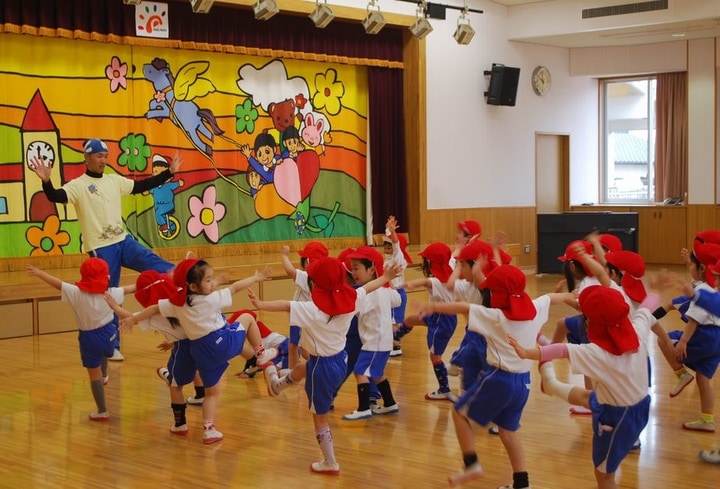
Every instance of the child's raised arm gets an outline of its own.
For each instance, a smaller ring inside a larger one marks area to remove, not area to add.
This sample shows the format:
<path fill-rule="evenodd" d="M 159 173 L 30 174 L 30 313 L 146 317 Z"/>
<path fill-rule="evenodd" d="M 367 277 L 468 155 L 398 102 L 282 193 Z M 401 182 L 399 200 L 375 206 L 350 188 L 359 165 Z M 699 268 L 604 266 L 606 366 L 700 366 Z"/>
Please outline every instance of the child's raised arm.
<path fill-rule="evenodd" d="M 136 324 L 144 320 L 150 319 L 153 315 L 160 314 L 159 306 L 156 304 L 146 308 L 142 311 L 131 315 L 127 317 L 120 320 L 120 327 L 126 329 L 130 329 Z"/>
<path fill-rule="evenodd" d="M 435 302 L 431 302 L 423 305 L 419 308 L 419 313 L 420 317 L 428 316 L 435 313 L 444 314 L 458 314 L 469 315 L 470 304 L 465 302 L 453 302 L 449 303 Z"/>
<path fill-rule="evenodd" d="M 270 280 L 271 270 L 270 266 L 265 266 L 260 270 L 256 271 L 253 276 L 237 281 L 233 283 L 229 286 L 231 293 L 234 294 L 251 286 L 257 283 L 265 281 Z"/>
<path fill-rule="evenodd" d="M 63 281 L 57 277 L 53 276 L 42 270 L 32 265 L 26 265 L 26 269 L 31 276 L 38 277 L 49 285 L 58 290 L 61 290 Z"/>
<path fill-rule="evenodd" d="M 105 300 L 108 305 L 113 311 L 120 319 L 126 318 L 132 316 L 133 314 L 132 312 L 125 309 L 120 305 L 119 305 L 110 292 L 106 292 L 104 295 Z"/>
<path fill-rule="evenodd" d="M 403 284 L 403 288 L 409 291 L 424 289 L 428 289 L 432 287 L 431 281 L 427 278 L 420 278 Z"/>
<path fill-rule="evenodd" d="M 396 230 L 398 226 L 395 216 L 390 215 L 386 222 L 386 230 L 388 231 L 388 235 L 392 243 L 398 243 L 399 241 L 397 235 Z"/>
<path fill-rule="evenodd" d="M 383 275 L 367 283 L 362 286 L 368 294 L 379 288 L 383 286 L 401 273 L 402 269 L 400 265 L 396 264 L 390 267 L 385 268 Z"/>
<path fill-rule="evenodd" d="M 587 270 L 598 279 L 603 286 L 607 287 L 611 286 L 611 280 L 604 266 L 602 265 L 590 255 L 586 252 L 584 247 L 577 243 L 574 248 L 580 260 Z"/>
<path fill-rule="evenodd" d="M 281 253 L 281 259 L 283 267 L 285 271 L 289 278 L 290 278 L 294 281 L 296 277 L 297 273 L 296 269 L 290 260 L 289 256 L 290 250 L 289 246 L 285 245 L 287 246 L 283 246 Z"/>
<path fill-rule="evenodd" d="M 266 311 L 275 312 L 290 312 L 290 301 L 283 300 L 267 301 L 260 300 L 256 295 L 252 289 L 248 288 L 248 298 L 255 308 Z"/>

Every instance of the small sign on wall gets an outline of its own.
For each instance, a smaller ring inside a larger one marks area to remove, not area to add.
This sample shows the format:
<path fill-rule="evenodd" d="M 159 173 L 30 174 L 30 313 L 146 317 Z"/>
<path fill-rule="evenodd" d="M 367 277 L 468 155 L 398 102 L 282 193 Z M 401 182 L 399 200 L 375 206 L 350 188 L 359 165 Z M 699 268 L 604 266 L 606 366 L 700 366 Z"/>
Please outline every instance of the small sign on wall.
<path fill-rule="evenodd" d="M 135 18 L 136 34 L 138 37 L 169 38 L 169 28 L 168 7 L 167 3 L 146 1 L 143 1 L 135 6 Z"/>

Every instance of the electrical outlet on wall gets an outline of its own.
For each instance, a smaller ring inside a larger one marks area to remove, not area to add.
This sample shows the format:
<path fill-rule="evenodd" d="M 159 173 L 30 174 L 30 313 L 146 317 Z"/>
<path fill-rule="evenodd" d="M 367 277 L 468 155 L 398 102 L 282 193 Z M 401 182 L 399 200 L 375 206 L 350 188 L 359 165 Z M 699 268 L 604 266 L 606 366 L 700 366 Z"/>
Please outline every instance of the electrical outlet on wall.
<path fill-rule="evenodd" d="M 525 244 L 524 247 L 524 252 L 525 254 L 529 254 L 531 250 L 531 245 L 529 244 Z"/>

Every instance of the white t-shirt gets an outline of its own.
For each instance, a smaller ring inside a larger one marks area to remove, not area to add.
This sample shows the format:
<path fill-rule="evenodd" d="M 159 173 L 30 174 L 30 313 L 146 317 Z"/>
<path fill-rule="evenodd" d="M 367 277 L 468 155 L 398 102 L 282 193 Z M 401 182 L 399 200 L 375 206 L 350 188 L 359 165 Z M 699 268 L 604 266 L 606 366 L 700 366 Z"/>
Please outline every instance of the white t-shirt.
<path fill-rule="evenodd" d="M 454 302 L 453 293 L 447 288 L 446 284 L 442 282 L 438 279 L 434 277 L 430 277 L 429 280 L 431 285 L 428 290 L 430 302 L 442 302 L 446 303 L 450 302 Z"/>
<path fill-rule="evenodd" d="M 232 305 L 232 295 L 229 288 L 225 288 L 206 295 L 193 294 L 191 298 L 191 306 L 185 304 L 181 306 L 174 305 L 167 299 L 163 299 L 158 302 L 160 313 L 166 317 L 175 317 L 179 320 L 189 339 L 194 340 L 201 338 L 225 326 L 226 320 L 221 311 Z"/>
<path fill-rule="evenodd" d="M 313 302 L 290 302 L 290 324 L 298 325 L 303 328 L 300 342 L 300 346 L 312 356 L 328 357 L 335 355 L 344 350 L 346 342 L 346 335 L 353 317 L 358 311 L 367 295 L 363 287 L 356 289 L 357 296 L 354 310 L 349 313 L 331 316 L 319 310 Z"/>
<path fill-rule="evenodd" d="M 390 286 L 396 289 L 399 288 L 405 283 L 404 272 L 407 267 L 407 262 L 402 252 L 399 241 L 396 243 L 392 243 L 392 248 L 393 250 L 391 255 L 384 255 L 384 266 L 387 268 L 396 265 L 400 265 L 400 274 L 395 278 L 390 281 Z M 377 270 L 378 276 L 379 276 L 384 272 L 381 270 Z"/>
<path fill-rule="evenodd" d="M 712 314 L 708 311 L 696 305 L 694 299 L 690 304 L 685 316 L 696 321 L 698 325 L 713 325 L 720 326 L 720 318 Z M 705 290 L 715 293 L 718 292 L 705 282 L 700 282 L 695 288 L 695 290 Z"/>
<path fill-rule="evenodd" d="M 95 294 L 84 292 L 75 285 L 67 282 L 62 282 L 61 289 L 61 300 L 71 305 L 74 312 L 79 330 L 86 331 L 97 329 L 110 323 L 113 319 L 113 312 L 106 302 L 103 294 Z M 107 290 L 118 304 L 122 304 L 124 300 L 124 291 L 122 288 L 112 287 Z"/>
<path fill-rule="evenodd" d="M 394 288 L 382 287 L 366 295 L 365 300 L 361 302 L 358 317 L 358 330 L 362 345 L 362 350 L 380 352 L 391 351 L 393 346 L 393 325 L 392 308 L 397 307 L 401 304 L 401 296 Z"/>
<path fill-rule="evenodd" d="M 84 174 L 62 186 L 68 196 L 68 202 L 74 205 L 81 228 L 82 236 L 82 251 L 87 252 L 117 243 L 123 240 L 126 234 L 123 224 L 121 210 L 121 197 L 130 194 L 134 186 L 134 181 L 119 175 L 111 174 L 106 174 L 99 178 L 95 178 Z"/>
<path fill-rule="evenodd" d="M 296 274 L 294 282 L 296 286 L 295 292 L 292 301 L 298 301 L 303 302 L 310 301 L 311 299 L 310 291 L 308 283 L 308 275 L 306 271 L 301 269 L 296 269 Z"/>
<path fill-rule="evenodd" d="M 167 318 L 159 314 L 156 314 L 149 319 L 139 322 L 138 325 L 142 330 L 146 331 L 151 330 L 159 332 L 163 334 L 167 341 L 172 342 L 187 339 L 187 335 L 181 326 L 174 327 Z"/>
<path fill-rule="evenodd" d="M 642 307 L 631 317 L 633 326 L 638 336 L 640 345 L 637 352 L 631 352 L 620 355 L 615 355 L 592 343 L 579 345 L 573 344 L 567 344 L 570 364 L 574 373 L 588 376 L 596 381 L 595 391 L 597 398 L 600 403 L 616 406 L 630 406 L 636 404 L 646 397 L 649 383 L 647 363 L 650 328 L 656 320 L 648 309 Z"/>
<path fill-rule="evenodd" d="M 508 334 L 512 335 L 523 348 L 535 348 L 537 334 L 548 319 L 550 304 L 550 296 L 544 295 L 533 300 L 537 315 L 533 319 L 524 321 L 509 320 L 499 308 L 489 308 L 476 304 L 470 304 L 468 328 L 484 336 L 488 342 L 487 353 L 488 364 L 508 372 L 519 373 L 529 372 L 533 365 L 534 361 L 519 358 L 508 340 Z"/>
<path fill-rule="evenodd" d="M 475 284 L 464 279 L 458 279 L 455 283 L 453 294 L 454 301 L 471 303 L 476 304 L 482 304 L 482 295 L 479 288 Z"/>

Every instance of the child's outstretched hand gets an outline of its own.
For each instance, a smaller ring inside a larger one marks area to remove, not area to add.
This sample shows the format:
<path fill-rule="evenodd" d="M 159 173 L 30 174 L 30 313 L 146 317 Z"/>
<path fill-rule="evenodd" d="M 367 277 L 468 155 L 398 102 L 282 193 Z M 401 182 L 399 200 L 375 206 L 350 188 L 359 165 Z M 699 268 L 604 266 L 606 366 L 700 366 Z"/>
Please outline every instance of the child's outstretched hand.
<path fill-rule="evenodd" d="M 508 334 L 508 340 L 510 344 L 516 352 L 521 359 L 525 359 L 529 358 L 528 350 L 521 346 L 513 336 Z"/>
<path fill-rule="evenodd" d="M 125 333 L 131 333 L 133 327 L 137 322 L 135 315 L 133 315 L 126 318 L 121 318 L 119 324 L 119 328 L 120 332 Z"/>
<path fill-rule="evenodd" d="M 256 271 L 254 277 L 257 282 L 261 282 L 271 280 L 271 276 L 272 270 L 270 266 L 265 266 L 261 269 Z"/>
<path fill-rule="evenodd" d="M 256 295 L 252 288 L 248 288 L 247 291 L 248 297 L 250 301 L 253 305 L 254 307 L 259 308 L 261 302 Z"/>
<path fill-rule="evenodd" d="M 387 278 L 388 280 L 389 281 L 399 276 L 402 272 L 402 268 L 399 264 L 395 264 L 393 265 L 385 268 L 383 272 L 383 276 Z"/>
<path fill-rule="evenodd" d="M 418 312 L 418 316 L 421 318 L 432 315 L 434 313 L 434 309 L 432 303 L 423 304 L 419 303 L 415 303 L 414 305 Z"/>
<path fill-rule="evenodd" d="M 104 298 L 109 307 L 114 310 L 119 307 L 119 305 L 112 295 L 111 293 L 106 291 L 104 295 Z"/>
<path fill-rule="evenodd" d="M 26 269 L 29 275 L 34 276 L 38 276 L 40 271 L 41 270 L 36 267 L 32 265 L 28 264 L 26 265 Z"/>
<path fill-rule="evenodd" d="M 286 245 L 282 247 L 281 252 L 282 256 L 289 256 L 290 251 L 290 247 Z"/>
<path fill-rule="evenodd" d="M 173 346 L 174 348 L 174 343 L 166 341 L 163 342 L 157 345 L 157 348 L 162 351 L 167 351 L 172 350 Z"/>

